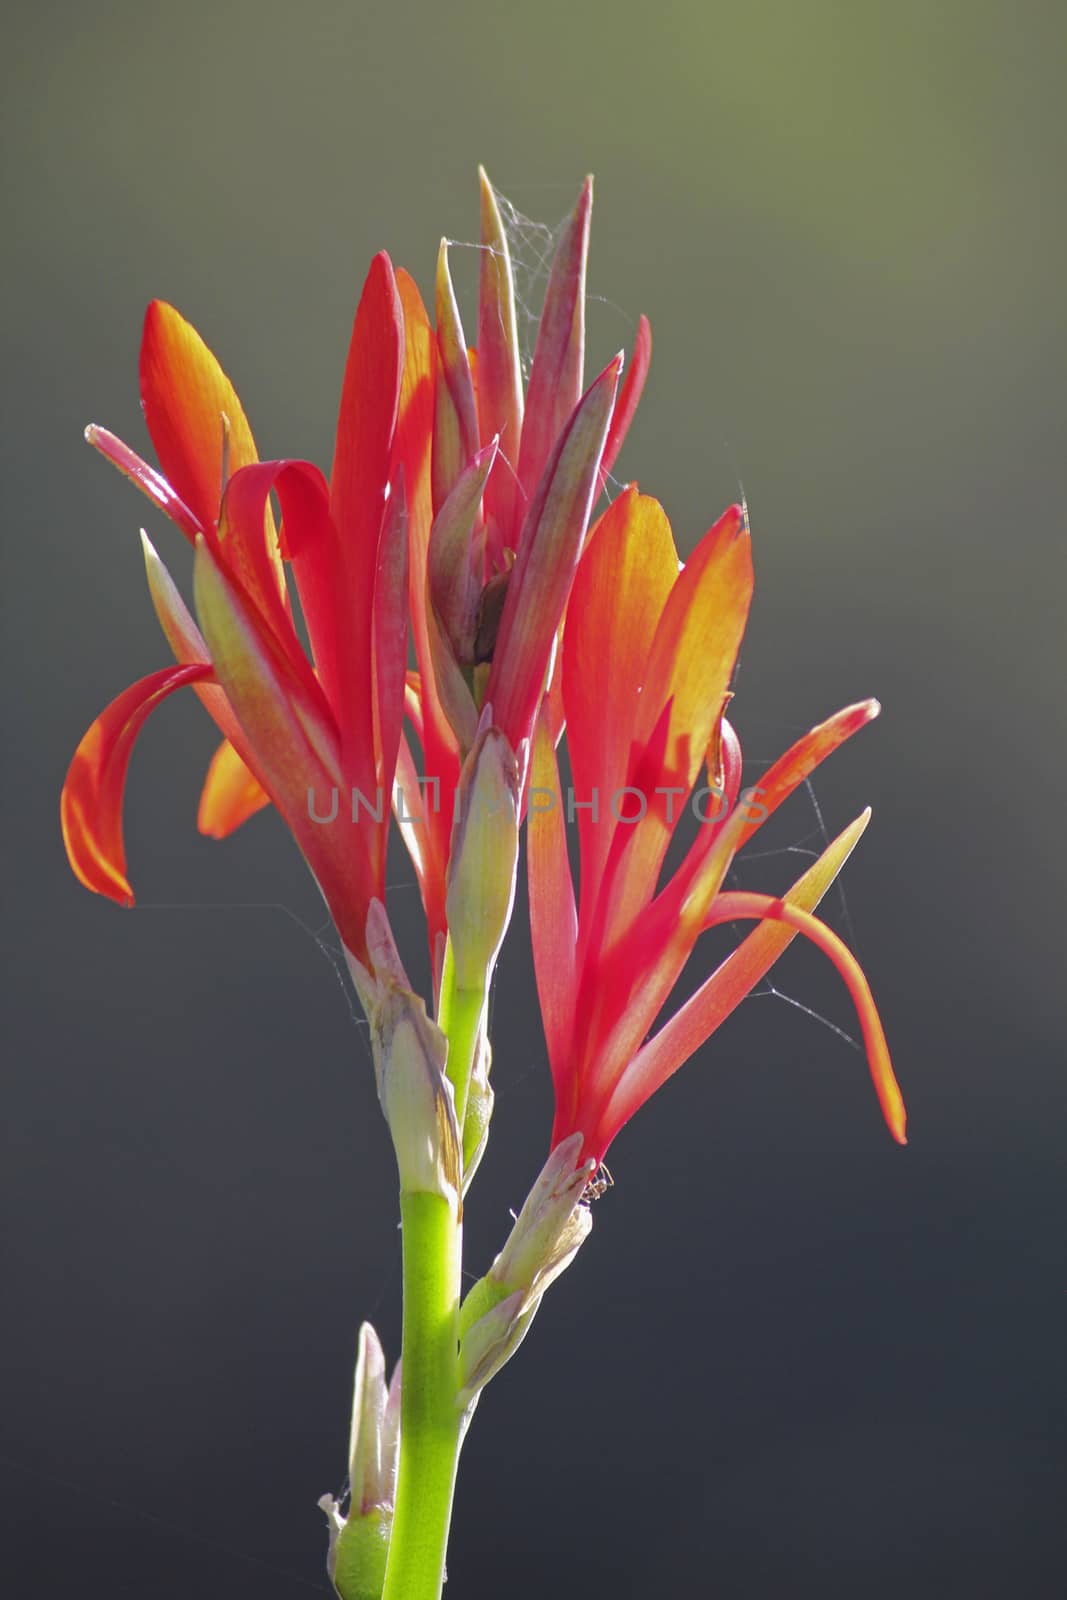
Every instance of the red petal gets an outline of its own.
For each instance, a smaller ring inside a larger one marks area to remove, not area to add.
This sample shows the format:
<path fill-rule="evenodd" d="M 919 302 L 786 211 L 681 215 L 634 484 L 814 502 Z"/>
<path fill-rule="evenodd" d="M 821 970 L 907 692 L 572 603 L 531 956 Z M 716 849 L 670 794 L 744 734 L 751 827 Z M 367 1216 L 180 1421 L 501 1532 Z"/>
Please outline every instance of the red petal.
<path fill-rule="evenodd" d="M 312 677 L 313 689 L 298 675 L 270 629 L 202 539 L 197 544 L 194 583 L 197 609 L 219 678 L 254 757 L 257 772 L 300 845 L 349 951 L 367 966 L 365 924 L 371 898 L 384 898 L 384 865 L 389 797 L 380 797 L 381 821 L 361 812 L 357 826 L 340 765 L 338 732 L 325 696 Z M 371 788 L 361 791 L 368 807 L 376 804 L 372 774 Z"/>
<path fill-rule="evenodd" d="M 298 548 L 287 544 L 319 675 L 338 722 L 346 779 L 366 793 L 375 786 L 374 718 L 371 659 L 372 641 L 373 579 L 389 479 L 403 355 L 402 310 L 389 260 L 383 253 L 374 259 L 356 312 L 344 379 L 330 492 L 331 534 Z"/>
<path fill-rule="evenodd" d="M 405 363 L 395 450 L 396 457 L 403 464 L 408 508 L 408 600 L 416 659 L 419 671 L 420 725 L 418 735 L 422 749 L 422 777 L 437 780 L 436 806 L 432 789 L 420 848 L 425 867 L 421 882 L 428 921 L 431 953 L 433 958 L 445 931 L 445 876 L 452 822 L 453 799 L 460 772 L 454 736 L 442 709 L 434 678 L 433 653 L 427 609 L 427 560 L 432 518 L 430 445 L 436 353 L 434 335 L 416 286 L 406 273 L 400 271 L 397 280 L 404 313 Z"/>
<path fill-rule="evenodd" d="M 404 357 L 404 322 L 400 299 L 390 259 L 383 251 L 374 258 L 357 308 L 346 365 L 339 414 L 331 487 L 331 508 L 344 549 L 357 563 L 361 556 L 367 558 L 363 573 L 370 567 L 380 528 L 390 474 L 390 460 L 399 400 Z"/>
<path fill-rule="evenodd" d="M 375 730 L 375 746 L 378 762 L 376 782 L 386 796 L 391 796 L 404 711 L 408 648 L 407 570 L 408 556 L 407 515 L 403 469 L 399 469 L 384 513 L 374 583 L 373 641 Z"/>
<path fill-rule="evenodd" d="M 592 197 L 592 178 L 585 179 L 576 206 L 561 235 L 551 266 L 528 385 L 519 459 L 519 480 L 528 503 L 532 499 L 554 446 L 580 398 L 583 386 L 585 285 Z"/>
<path fill-rule="evenodd" d="M 77 877 L 88 888 L 127 906 L 134 904 L 132 890 L 127 879 L 122 823 L 122 805 L 128 764 L 137 735 L 151 711 L 178 688 L 204 680 L 212 674 L 210 666 L 198 665 L 164 668 L 136 682 L 116 698 L 91 725 L 78 746 L 68 771 L 61 796 L 61 823 L 68 859 Z"/>
<path fill-rule="evenodd" d="M 253 815 L 271 803 L 270 798 L 229 741 L 225 738 L 218 747 L 210 763 L 201 795 L 197 821 L 199 832 L 219 840 L 230 835 Z"/>
<path fill-rule="evenodd" d="M 647 318 L 641 315 L 632 358 L 626 370 L 614 412 L 601 466 L 601 488 L 605 486 L 627 435 L 644 389 L 651 357 L 652 346 L 650 325 Z"/>
<path fill-rule="evenodd" d="M 493 706 L 494 720 L 515 750 L 530 735 L 545 685 L 550 658 L 581 553 L 622 360 L 617 356 L 587 390 L 557 443 L 527 515 L 515 565 L 510 578 L 485 698 Z"/>
<path fill-rule="evenodd" d="M 234 389 L 215 357 L 197 333 L 171 305 L 158 300 L 151 303 L 146 313 L 140 359 L 140 386 L 146 421 L 165 478 L 205 532 L 217 522 L 223 486 L 224 447 L 230 473 L 257 460 L 257 452 L 250 428 Z"/>
<path fill-rule="evenodd" d="M 439 361 L 439 380 L 435 387 L 432 466 L 433 470 L 433 508 L 436 515 L 458 478 L 479 449 L 478 419 L 472 372 L 462 325 L 448 266 L 447 241 L 443 240 L 439 252 L 435 295 L 436 339 Z"/>
<path fill-rule="evenodd" d="M 309 679 L 313 675 L 293 624 L 278 541 L 270 508 L 270 493 L 277 493 L 282 515 L 286 550 L 290 557 L 329 546 L 335 537 L 330 518 L 328 488 L 319 468 L 302 461 L 271 461 L 241 469 L 231 477 L 224 496 L 218 531 L 218 550 L 230 574 L 270 628 L 297 672 Z"/>
<path fill-rule="evenodd" d="M 516 548 L 523 503 L 519 492 L 518 471 L 524 407 L 513 281 L 510 254 L 495 194 L 484 170 L 480 168 L 481 210 L 481 244 L 476 381 L 478 415 L 482 446 L 498 435 L 503 459 L 487 489 L 486 512 L 496 569 L 505 547 Z"/>

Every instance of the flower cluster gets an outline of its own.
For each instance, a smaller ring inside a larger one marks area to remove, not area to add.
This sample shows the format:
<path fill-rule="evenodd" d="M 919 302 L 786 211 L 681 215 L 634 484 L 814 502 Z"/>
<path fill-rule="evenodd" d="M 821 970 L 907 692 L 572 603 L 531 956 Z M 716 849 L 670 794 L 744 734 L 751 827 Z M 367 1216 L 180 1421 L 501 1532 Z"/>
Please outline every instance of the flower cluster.
<path fill-rule="evenodd" d="M 483 173 L 477 345 L 468 347 L 442 243 L 431 320 L 413 280 L 381 254 L 372 263 L 354 319 L 329 478 L 303 460 L 260 461 L 242 405 L 214 355 L 173 307 L 155 301 L 146 314 L 140 366 L 141 397 L 158 469 L 99 426 L 86 435 L 194 545 L 195 621 L 154 547 L 143 535 L 149 593 L 175 662 L 132 685 L 97 718 L 77 748 L 62 795 L 62 826 L 72 869 L 89 888 L 132 905 L 122 837 L 122 794 L 131 749 L 146 716 L 178 687 L 192 687 L 223 736 L 202 788 L 199 828 L 220 839 L 270 802 L 283 814 L 327 902 L 365 999 L 385 974 L 404 981 L 382 908 L 390 796 L 421 887 L 437 992 L 457 953 L 469 969 L 487 896 L 497 907 L 483 965 L 494 958 L 512 906 L 508 827 L 464 826 L 455 806 L 477 767 L 513 791 L 516 826 L 530 797 L 528 872 L 536 976 L 557 1099 L 553 1145 L 581 1132 L 585 1156 L 599 1162 L 618 1129 L 754 987 L 798 931 L 813 939 L 839 967 L 860 1013 L 873 1078 L 890 1130 L 903 1141 L 904 1113 L 870 991 L 851 954 L 812 912 L 864 829 L 861 816 L 780 899 L 723 889 L 737 851 L 819 762 L 878 712 L 869 700 L 815 727 L 768 770 L 756 795 L 742 790 L 742 749 L 725 711 L 753 588 L 749 530 L 744 509 L 731 506 L 681 563 L 663 507 L 630 485 L 589 526 L 641 397 L 652 343 L 643 317 L 624 380 L 622 354 L 584 385 L 584 307 L 592 183 L 586 182 L 558 240 L 527 384 L 523 382 L 511 261 L 497 198 Z M 651 1038 L 649 1033 L 703 930 L 746 918 L 759 925 Z M 572 888 L 557 753 L 564 730 L 577 804 L 581 896 Z M 665 883 L 663 866 L 687 802 L 713 794 L 717 809 Z M 364 801 L 360 827 L 314 800 L 339 789 Z M 306 623 L 310 657 L 293 622 L 294 592 Z M 477 860 L 459 886 L 457 863 Z M 446 803 L 425 804 L 426 782 Z"/>
<path fill-rule="evenodd" d="M 220 840 L 270 803 L 282 814 L 327 902 L 370 1025 L 379 1097 L 393 1137 L 400 1179 L 405 1263 L 403 1376 L 386 1387 L 384 1358 L 372 1329 L 361 1336 L 351 1443 L 352 1504 L 346 1517 L 329 1496 L 330 1570 L 340 1594 L 411 1600 L 439 1596 L 455 1461 L 480 1390 L 521 1342 L 545 1290 L 587 1237 L 602 1159 L 619 1129 L 757 985 L 798 932 L 812 940 L 840 970 L 860 1017 L 871 1075 L 890 1132 L 904 1142 L 905 1113 L 871 991 L 853 955 L 813 912 L 860 837 L 870 813 L 860 815 L 779 899 L 726 887 L 737 853 L 817 765 L 878 713 L 874 700 L 849 707 L 809 731 L 746 790 L 740 741 L 726 715 L 752 593 L 751 539 L 744 507 L 729 507 L 682 563 L 663 507 L 630 484 L 611 498 L 607 487 L 646 383 L 652 338 L 642 317 L 629 363 L 619 354 L 585 383 L 585 285 L 592 189 L 588 180 L 558 237 L 527 382 L 523 378 L 512 267 L 498 200 L 483 173 L 476 343 L 469 347 L 442 243 L 431 317 L 411 276 L 375 256 L 354 315 L 330 475 L 298 459 L 261 462 L 241 402 L 213 353 L 171 305 L 149 306 L 140 357 L 141 398 L 158 468 L 100 426 L 86 434 L 193 545 L 194 616 L 147 536 L 143 536 L 149 594 L 174 661 L 124 690 L 95 720 L 76 749 L 61 796 L 62 831 L 73 872 L 91 890 L 132 905 L 122 832 L 123 791 L 133 745 L 149 713 L 182 686 L 194 691 L 222 735 L 200 796 L 199 829 Z M 487 993 L 511 915 L 524 820 L 534 963 L 556 1106 L 548 1159 L 504 1249 L 460 1305 L 461 1202 L 485 1145 L 492 1108 Z M 384 864 L 393 819 L 410 853 L 422 897 L 433 976 L 433 1015 L 409 983 L 388 919 Z M 670 996 L 705 929 L 747 921 L 756 926 L 673 1013 Z M 576 819 L 580 890 L 572 880 L 566 825 Z M 559 753 L 566 744 L 570 781 L 565 808 Z M 679 829 L 695 813 L 701 823 L 687 847 Z"/>

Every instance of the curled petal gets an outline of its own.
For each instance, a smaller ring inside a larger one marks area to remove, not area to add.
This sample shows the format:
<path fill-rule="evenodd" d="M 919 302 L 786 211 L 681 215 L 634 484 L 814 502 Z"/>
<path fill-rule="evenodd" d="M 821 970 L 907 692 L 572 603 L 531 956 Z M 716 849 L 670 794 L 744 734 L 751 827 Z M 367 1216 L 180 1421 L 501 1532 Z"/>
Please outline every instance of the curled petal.
<path fill-rule="evenodd" d="M 731 892 L 719 896 L 708 926 L 739 920 L 774 920 L 805 934 L 834 964 L 848 988 L 859 1018 L 873 1083 L 888 1128 L 898 1144 L 906 1144 L 906 1115 L 902 1096 L 894 1074 L 886 1040 L 869 985 L 854 955 L 831 929 L 810 913 L 784 900 L 753 893 Z"/>
<path fill-rule="evenodd" d="M 140 358 L 140 384 L 146 422 L 165 478 L 205 532 L 215 527 L 223 489 L 224 464 L 230 473 L 257 460 L 256 446 L 236 392 L 213 354 L 196 331 L 171 305 L 159 300 L 150 303 L 145 318 Z"/>
<path fill-rule="evenodd" d="M 75 874 L 86 887 L 128 907 L 135 902 L 127 876 L 122 824 L 122 806 L 127 770 L 134 743 L 148 715 L 177 688 L 203 681 L 212 673 L 209 665 L 196 664 L 162 669 L 136 682 L 111 702 L 87 730 L 76 751 L 66 777 L 61 798 L 61 825 L 68 858 Z"/>

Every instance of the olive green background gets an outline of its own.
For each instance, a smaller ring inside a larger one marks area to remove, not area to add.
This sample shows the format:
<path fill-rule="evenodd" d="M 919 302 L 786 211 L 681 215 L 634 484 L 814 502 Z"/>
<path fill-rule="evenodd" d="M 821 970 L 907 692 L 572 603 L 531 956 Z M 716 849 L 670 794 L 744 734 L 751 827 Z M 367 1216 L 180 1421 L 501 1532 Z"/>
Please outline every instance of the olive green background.
<path fill-rule="evenodd" d="M 785 999 L 755 998 L 619 1138 L 590 1244 L 550 1297 L 522 1354 L 486 1395 L 465 1450 L 448 1571 L 454 1598 L 607 1595 L 1038 1597 L 1062 1593 L 1064 900 L 1064 10 L 1050 2 L 470 5 L 98 4 L 19 7 L 7 20 L 3 67 L 6 292 L 3 300 L 8 980 L 4 1283 L 3 1564 L 12 1594 L 290 1597 L 325 1588 L 319 1493 L 341 1487 L 356 1326 L 369 1314 L 395 1354 L 399 1332 L 395 1184 L 364 1040 L 318 935 L 330 937 L 294 847 L 268 815 L 222 847 L 196 837 L 194 803 L 214 736 L 195 702 L 169 704 L 146 730 L 128 786 L 128 853 L 143 909 L 126 915 L 79 889 L 61 859 L 56 804 L 65 764 L 88 720 L 126 683 L 169 660 L 145 596 L 136 529 L 144 519 L 184 583 L 184 542 L 80 441 L 90 419 L 144 448 L 135 365 L 144 302 L 164 295 L 195 321 L 237 382 L 264 454 L 328 459 L 349 321 L 370 255 L 384 246 L 428 288 L 439 236 L 476 237 L 478 160 L 524 215 L 555 224 L 587 169 L 596 173 L 589 362 L 601 365 L 649 314 L 656 340 L 649 390 L 617 472 L 662 497 L 686 549 L 743 484 L 752 512 L 758 592 L 734 705 L 752 772 L 838 705 L 877 693 L 885 714 L 819 776 L 814 791 L 833 832 L 869 801 L 876 812 L 831 918 L 854 939 L 880 1002 L 911 1114 L 911 1145 L 898 1151 L 882 1128 L 861 1055 Z M 544 1155 L 550 1099 L 521 905 L 495 993 L 497 1136 L 468 1206 L 468 1264 L 483 1271 Z M 799 796 L 743 882 L 784 887 L 820 836 L 811 803 Z M 792 950 L 774 984 L 830 1023 L 855 1030 L 846 995 L 816 955 Z M 393 909 L 416 966 L 422 947 L 409 872 L 397 858 Z M 477 256 L 455 252 L 468 307 Z"/>

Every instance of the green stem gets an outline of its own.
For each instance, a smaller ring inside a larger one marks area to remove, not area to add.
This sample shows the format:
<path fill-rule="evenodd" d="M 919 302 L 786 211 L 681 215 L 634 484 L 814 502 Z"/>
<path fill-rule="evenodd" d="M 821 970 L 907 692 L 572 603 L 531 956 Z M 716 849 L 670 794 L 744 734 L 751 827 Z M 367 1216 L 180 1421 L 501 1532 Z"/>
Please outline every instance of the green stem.
<path fill-rule="evenodd" d="M 461 1253 L 461 1228 L 455 1207 L 439 1194 L 418 1192 L 401 1194 L 403 1262 L 402 1401 L 399 1469 L 392 1531 L 382 1600 L 440 1600 L 456 1470 L 464 1422 L 457 1406 L 457 1335 Z"/>
<path fill-rule="evenodd" d="M 457 1122 L 462 1136 L 464 1126 L 471 1076 L 485 1017 L 486 988 L 468 989 L 457 986 L 450 942 L 445 951 L 439 1005 L 439 1026 L 449 1040 L 448 1060 L 446 1070 L 455 1092 Z"/>

